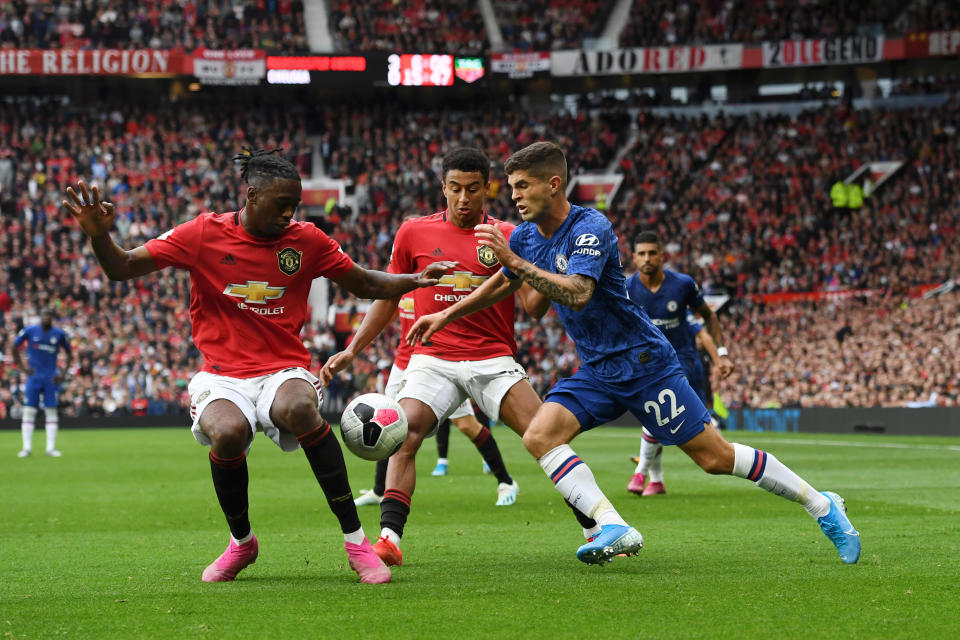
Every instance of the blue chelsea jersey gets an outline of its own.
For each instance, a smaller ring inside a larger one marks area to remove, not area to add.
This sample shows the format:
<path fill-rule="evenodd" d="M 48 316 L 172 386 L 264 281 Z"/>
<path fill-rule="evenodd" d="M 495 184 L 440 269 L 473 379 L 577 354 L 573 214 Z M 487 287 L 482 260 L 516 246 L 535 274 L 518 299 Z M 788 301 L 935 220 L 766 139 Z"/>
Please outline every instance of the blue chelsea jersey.
<path fill-rule="evenodd" d="M 583 366 L 600 379 L 607 382 L 636 381 L 646 377 L 657 379 L 681 370 L 674 351 L 660 331 L 652 324 L 644 311 L 628 298 L 621 264 L 617 237 L 606 217 L 594 209 L 572 205 L 569 215 L 550 238 L 544 238 L 534 222 L 524 222 L 515 229 L 510 238 L 510 249 L 539 268 L 555 273 L 568 275 L 581 274 L 596 280 L 596 288 L 586 307 L 580 312 L 553 301 L 553 306 L 577 349 Z M 512 280 L 518 277 L 505 267 L 503 274 Z"/>
<path fill-rule="evenodd" d="M 58 327 L 53 327 L 46 331 L 39 325 L 32 325 L 23 329 L 13 341 L 16 348 L 25 341 L 28 341 L 27 354 L 29 364 L 36 376 L 52 378 L 57 374 L 57 357 L 60 347 L 69 352 L 70 348 L 66 333 Z"/>
<path fill-rule="evenodd" d="M 641 280 L 638 273 L 631 275 L 625 283 L 630 299 L 642 307 L 653 323 L 662 331 L 681 359 L 698 357 L 695 342 L 687 326 L 687 310 L 697 310 L 704 302 L 702 291 L 693 278 L 685 274 L 669 270 L 664 270 L 664 280 L 656 292 L 652 292 Z"/>

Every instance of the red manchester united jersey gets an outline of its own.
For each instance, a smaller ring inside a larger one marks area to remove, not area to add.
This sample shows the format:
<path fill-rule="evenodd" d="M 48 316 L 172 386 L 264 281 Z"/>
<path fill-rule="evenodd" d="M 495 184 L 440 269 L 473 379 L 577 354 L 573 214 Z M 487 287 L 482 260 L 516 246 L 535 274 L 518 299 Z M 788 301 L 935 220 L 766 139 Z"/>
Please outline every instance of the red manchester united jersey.
<path fill-rule="evenodd" d="M 189 270 L 191 278 L 191 314 L 194 342 L 204 358 L 204 371 L 237 378 L 249 378 L 296 366 L 309 367 L 310 355 L 299 337 L 307 312 L 307 300 L 312 280 L 321 276 L 336 277 L 349 271 L 354 263 L 331 238 L 311 224 L 292 221 L 282 235 L 275 238 L 258 238 L 247 233 L 240 223 L 240 211 L 221 214 L 205 213 L 146 243 L 146 247 L 160 268 L 171 266 Z"/>
<path fill-rule="evenodd" d="M 414 290 L 414 308 L 416 317 L 442 311 L 469 294 L 500 269 L 499 261 L 491 248 L 478 244 L 473 228 L 461 229 L 447 220 L 445 211 L 428 216 L 409 220 L 400 227 L 396 236 L 389 271 L 396 273 L 419 272 L 432 262 L 443 260 L 452 260 L 458 263 L 451 273 L 445 274 L 437 286 Z M 496 304 L 453 321 L 432 337 L 429 345 L 417 344 L 413 352 L 453 361 L 476 360 L 515 354 L 516 346 L 514 335 L 514 296 L 510 296 Z M 515 226 L 484 215 L 483 223 L 498 224 L 507 239 Z"/>
<path fill-rule="evenodd" d="M 406 342 L 406 337 L 416 318 L 414 311 L 415 306 L 414 297 L 414 292 L 410 292 L 401 297 L 398 305 L 398 309 L 401 327 L 400 341 L 395 356 L 394 364 L 401 369 L 406 369 L 410 358 L 415 348 Z"/>

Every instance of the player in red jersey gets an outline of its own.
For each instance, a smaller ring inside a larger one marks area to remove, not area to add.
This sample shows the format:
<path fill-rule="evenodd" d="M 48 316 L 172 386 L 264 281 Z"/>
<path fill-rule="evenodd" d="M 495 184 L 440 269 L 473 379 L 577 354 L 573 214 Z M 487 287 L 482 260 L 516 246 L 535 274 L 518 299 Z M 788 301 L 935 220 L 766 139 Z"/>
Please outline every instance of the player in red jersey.
<path fill-rule="evenodd" d="M 374 553 L 356 514 L 340 444 L 319 412 L 323 392 L 319 380 L 308 371 L 311 356 L 298 337 L 306 316 L 309 287 L 314 279 L 324 275 L 356 295 L 371 298 L 394 298 L 415 288 L 438 284 L 438 276 L 455 264 L 446 261 L 428 265 L 418 274 L 390 274 L 361 268 L 342 252 L 338 244 L 313 225 L 292 220 L 301 199 L 301 179 L 295 166 L 285 159 L 262 150 L 237 156 L 247 186 L 245 207 L 238 212 L 203 214 L 128 252 L 117 245 L 109 235 L 116 216 L 113 204 L 100 200 L 99 190 L 79 182 L 77 191 L 69 187 L 63 205 L 74 215 L 83 231 L 89 236 L 94 253 L 110 280 L 127 280 L 170 266 L 189 270 L 191 279 L 191 312 L 194 342 L 204 357 L 204 368 L 190 382 L 192 430 L 197 441 L 210 447 L 209 457 L 214 487 L 232 536 L 225 552 L 202 572 L 205 582 L 229 581 L 257 558 L 258 544 L 248 517 L 248 478 L 246 454 L 258 429 L 287 452 L 301 447 L 343 531 L 349 563 L 365 583 L 389 582 L 390 572 Z"/>
<path fill-rule="evenodd" d="M 541 403 L 521 366 L 515 362 L 514 299 L 512 295 L 478 313 L 453 321 L 429 343 L 418 343 L 407 367 L 403 386 L 397 397 L 408 418 L 409 434 L 401 449 L 390 458 L 385 494 L 381 503 L 381 535 L 374 548 L 387 564 L 396 565 L 403 563 L 399 544 L 410 509 L 411 498 L 416 484 L 415 456 L 424 438 L 467 397 L 473 398 L 487 416 L 498 418 L 522 436 Z M 473 227 L 482 223 L 497 225 L 507 237 L 514 225 L 493 219 L 482 210 L 489 178 L 490 160 L 478 149 L 460 148 L 445 154 L 442 166 L 442 189 L 447 201 L 447 210 L 407 221 L 398 229 L 389 270 L 394 272 L 414 268 L 440 257 L 458 262 L 455 271 L 444 276 L 436 286 L 414 291 L 416 317 L 443 310 L 466 296 L 502 268 L 491 249 L 478 244 Z M 384 313 L 369 313 L 350 346 L 359 353 L 389 322 L 390 301 L 377 301 L 371 307 L 385 306 Z M 544 314 L 550 305 L 546 298 L 528 288 L 520 290 L 525 309 L 536 317 Z M 324 380 L 347 367 L 353 356 L 343 351 L 331 357 L 320 372 Z M 589 520 L 574 510 L 583 527 Z"/>
<path fill-rule="evenodd" d="M 488 426 L 482 425 L 475 416 L 471 401 L 468 397 L 449 417 L 449 421 L 453 422 L 461 432 L 471 440 L 482 456 L 487 467 L 498 481 L 496 506 L 510 506 L 516 502 L 517 485 L 507 470 L 497 443 Z M 337 356 L 343 367 L 352 362 L 356 355 L 376 337 L 381 330 L 372 327 L 384 327 L 391 323 L 399 316 L 402 336 L 406 335 L 415 320 L 414 292 L 401 296 L 397 307 L 389 307 L 389 301 L 376 302 L 371 305 L 357 334 L 346 349 Z M 394 361 L 384 391 L 385 396 L 395 398 L 403 384 L 405 372 L 414 349 L 402 338 L 396 350 Z M 388 459 L 377 461 L 373 489 L 361 492 L 355 503 L 360 506 L 380 504 L 385 492 Z M 326 367 L 321 373 L 321 381 L 328 385 L 333 375 Z"/>

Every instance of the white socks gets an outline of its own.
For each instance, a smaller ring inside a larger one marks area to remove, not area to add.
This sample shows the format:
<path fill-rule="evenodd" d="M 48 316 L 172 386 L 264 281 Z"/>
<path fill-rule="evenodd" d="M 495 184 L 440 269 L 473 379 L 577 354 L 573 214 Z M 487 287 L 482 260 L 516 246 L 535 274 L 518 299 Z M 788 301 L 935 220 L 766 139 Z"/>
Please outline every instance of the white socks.
<path fill-rule="evenodd" d="M 28 451 L 32 451 L 32 440 L 35 429 L 35 421 L 37 408 L 28 406 L 23 409 L 21 429 L 22 433 L 23 450 Z"/>
<path fill-rule="evenodd" d="M 401 540 L 400 535 L 391 529 L 386 527 L 381 529 L 381 537 L 384 537 L 395 545 L 399 547 L 400 541 Z"/>
<path fill-rule="evenodd" d="M 824 516 L 830 511 L 830 500 L 818 492 L 771 454 L 739 443 L 731 443 L 735 451 L 735 461 L 732 475 L 750 480 L 769 492 L 801 504 L 812 517 L 817 518 Z"/>
<path fill-rule="evenodd" d="M 598 486 L 590 469 L 568 445 L 561 445 L 544 454 L 538 461 L 545 472 L 554 483 L 556 488 L 567 501 L 584 514 L 593 519 L 600 525 L 617 524 L 626 526 L 626 523 L 606 498 Z"/>
<path fill-rule="evenodd" d="M 651 476 L 651 481 L 662 482 L 663 478 L 662 465 L 662 445 L 644 428 L 642 434 L 641 446 L 639 454 L 639 461 L 634 473 L 638 473 Z"/>
<path fill-rule="evenodd" d="M 58 431 L 58 414 L 55 408 L 45 408 L 46 420 L 45 424 L 46 440 L 46 450 L 49 451 L 55 450 L 56 439 Z"/>
<path fill-rule="evenodd" d="M 237 545 L 242 545 L 247 543 L 251 541 L 253 537 L 252 529 L 247 535 L 240 539 L 235 539 L 231 533 L 231 540 Z"/>
<path fill-rule="evenodd" d="M 357 545 L 361 544 L 365 538 L 365 535 L 362 527 L 351 533 L 344 533 L 344 540 L 349 543 Z"/>

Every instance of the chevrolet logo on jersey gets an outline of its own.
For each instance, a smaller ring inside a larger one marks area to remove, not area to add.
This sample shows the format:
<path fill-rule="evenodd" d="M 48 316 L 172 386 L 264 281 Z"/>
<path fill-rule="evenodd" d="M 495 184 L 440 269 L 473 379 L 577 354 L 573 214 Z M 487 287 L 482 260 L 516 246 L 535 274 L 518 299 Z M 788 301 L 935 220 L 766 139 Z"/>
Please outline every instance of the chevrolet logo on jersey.
<path fill-rule="evenodd" d="M 453 291 L 469 291 L 476 287 L 480 286 L 487 278 L 486 276 L 477 276 L 468 271 L 454 271 L 453 274 L 448 274 L 441 277 L 437 286 L 448 286 L 452 287 Z"/>
<path fill-rule="evenodd" d="M 411 297 L 402 297 L 399 302 L 398 307 L 401 313 L 406 313 L 412 316 L 414 312 L 414 299 Z"/>
<path fill-rule="evenodd" d="M 268 282 L 256 281 L 247 281 L 246 284 L 228 284 L 222 293 L 228 295 L 243 298 L 246 303 L 255 304 L 266 304 L 267 300 L 278 299 L 282 297 L 287 287 L 271 287 Z"/>

